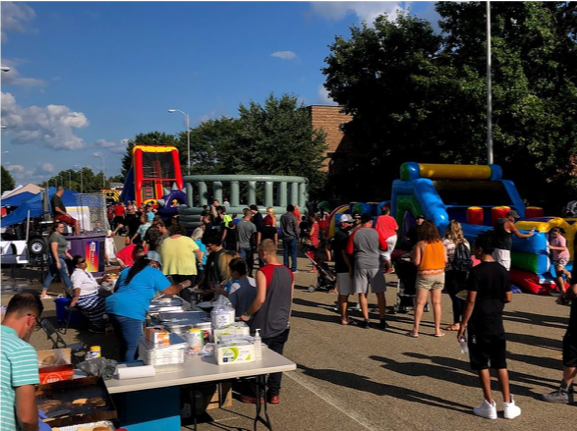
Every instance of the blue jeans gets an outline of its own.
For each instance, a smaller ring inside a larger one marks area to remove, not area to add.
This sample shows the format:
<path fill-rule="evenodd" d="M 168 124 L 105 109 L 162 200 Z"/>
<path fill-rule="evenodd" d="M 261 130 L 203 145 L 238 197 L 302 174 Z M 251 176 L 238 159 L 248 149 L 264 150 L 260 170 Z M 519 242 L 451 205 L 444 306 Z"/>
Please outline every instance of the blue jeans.
<path fill-rule="evenodd" d="M 284 238 L 283 241 L 283 264 L 294 272 L 297 268 L 297 238 Z M 289 266 L 289 254 L 291 258 L 291 266 Z"/>
<path fill-rule="evenodd" d="M 117 336 L 119 336 L 120 348 L 120 357 L 123 362 L 135 362 L 138 355 L 138 347 L 139 339 L 143 332 L 143 321 L 123 316 L 112 314 L 108 314 Z"/>
<path fill-rule="evenodd" d="M 55 275 L 59 272 L 63 283 L 65 284 L 66 289 L 70 292 L 72 291 L 72 287 L 70 278 L 67 271 L 67 266 L 63 256 L 59 256 L 60 265 L 62 266 L 58 270 L 54 257 L 50 254 L 50 262 L 47 275 L 43 282 L 43 290 L 48 290 L 49 287 Z"/>
<path fill-rule="evenodd" d="M 241 258 L 244 259 L 247 265 L 248 275 L 250 277 L 252 277 L 253 266 L 254 266 L 253 252 L 252 248 L 248 247 L 250 248 L 239 248 L 239 253 Z"/>

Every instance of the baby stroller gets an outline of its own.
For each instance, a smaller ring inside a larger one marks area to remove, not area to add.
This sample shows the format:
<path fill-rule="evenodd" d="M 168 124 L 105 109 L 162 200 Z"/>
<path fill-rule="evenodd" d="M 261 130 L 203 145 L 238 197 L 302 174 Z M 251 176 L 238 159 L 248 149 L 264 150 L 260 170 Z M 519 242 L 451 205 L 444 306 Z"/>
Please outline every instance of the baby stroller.
<path fill-rule="evenodd" d="M 395 263 L 395 270 L 398 277 L 397 288 L 397 302 L 393 308 L 393 313 L 407 313 L 411 309 L 415 309 L 416 285 L 417 269 L 411 259 L 409 253 L 400 257 Z M 424 308 L 425 313 L 429 311 L 429 304 L 428 301 Z"/>
<path fill-rule="evenodd" d="M 336 277 L 332 269 L 326 261 L 318 260 L 317 257 L 317 248 L 311 245 L 304 245 L 300 248 L 303 253 L 310 261 L 313 266 L 317 271 L 317 286 L 310 285 L 308 289 L 311 293 L 317 290 L 326 291 L 333 289 L 336 283 Z M 315 258 L 311 257 L 311 254 L 316 257 Z"/>

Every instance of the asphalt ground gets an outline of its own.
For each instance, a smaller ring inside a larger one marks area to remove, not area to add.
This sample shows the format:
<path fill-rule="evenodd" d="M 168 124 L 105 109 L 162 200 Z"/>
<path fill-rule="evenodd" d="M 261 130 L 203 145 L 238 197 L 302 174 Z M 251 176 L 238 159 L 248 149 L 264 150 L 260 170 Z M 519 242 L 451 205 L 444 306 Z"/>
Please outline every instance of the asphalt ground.
<path fill-rule="evenodd" d="M 514 420 L 505 420 L 502 416 L 502 401 L 495 379 L 493 387 L 500 419 L 493 421 L 473 416 L 471 409 L 482 401 L 482 394 L 475 374 L 470 371 L 467 357 L 462 355 L 454 333 L 447 332 L 444 338 L 434 338 L 433 313 L 424 313 L 420 338 L 414 339 L 405 335 L 412 325 L 412 313 L 389 315 L 389 330 L 377 330 L 378 314 L 370 314 L 375 328 L 365 329 L 340 325 L 334 302 L 337 296 L 321 292 L 308 293 L 308 286 L 316 283 L 316 275 L 303 272 L 295 274 L 296 287 L 290 337 L 285 347 L 285 356 L 297 363 L 297 370 L 284 374 L 280 405 L 268 407 L 274 430 L 403 430 L 444 431 L 470 429 L 481 430 L 511 430 L 576 429 L 577 405 L 550 405 L 539 400 L 537 395 L 555 390 L 561 378 L 561 340 L 568 322 L 569 307 L 555 305 L 554 298 L 515 293 L 512 303 L 507 304 L 504 316 L 512 393 L 523 414 Z M 208 411 L 213 421 L 199 424 L 198 430 L 253 430 L 254 406 L 242 404 L 236 398 L 230 408 Z M 70 328 L 63 337 L 69 343 L 82 341 L 90 345 L 101 345 L 104 357 L 117 357 L 116 337 L 88 333 L 84 327 Z M 10 271 L 2 269 L 3 290 L 2 305 L 6 304 L 12 294 L 6 288 L 41 290 L 38 281 L 26 279 L 38 274 L 17 271 L 15 280 L 9 280 Z M 32 334 L 31 342 L 37 350 L 51 347 L 42 330 Z M 450 298 L 443 294 L 443 324 L 452 324 Z M 45 310 L 44 316 L 56 321 L 53 301 L 44 301 Z M 396 290 L 391 286 L 386 295 L 389 307 L 396 302 Z M 305 258 L 299 258 L 299 270 L 306 271 L 311 267 Z M 53 284 L 50 292 L 59 293 L 59 284 Z M 376 307 L 376 297 L 370 296 L 371 307 Z M 395 275 L 387 275 L 387 281 L 396 282 Z M 353 312 L 351 317 L 360 319 L 360 314 Z"/>

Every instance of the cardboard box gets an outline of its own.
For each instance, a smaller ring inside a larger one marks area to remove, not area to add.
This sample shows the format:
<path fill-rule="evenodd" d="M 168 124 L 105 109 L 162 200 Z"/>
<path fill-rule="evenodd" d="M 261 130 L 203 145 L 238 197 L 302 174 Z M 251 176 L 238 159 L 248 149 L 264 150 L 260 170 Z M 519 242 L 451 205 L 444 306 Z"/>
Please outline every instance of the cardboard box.
<path fill-rule="evenodd" d="M 224 408 L 232 406 L 232 382 L 224 382 L 216 384 L 212 383 L 191 385 L 181 386 L 181 400 L 184 400 L 181 411 L 181 418 L 187 419 L 192 418 L 191 397 L 194 397 L 196 410 L 196 415 L 200 415 L 205 411 L 220 408 Z"/>
<path fill-rule="evenodd" d="M 68 348 L 64 349 L 59 349 L 43 350 L 37 351 L 39 366 L 39 372 L 40 384 L 47 384 L 65 380 L 72 380 L 74 374 L 73 365 L 71 359 L 71 349 Z"/>
<path fill-rule="evenodd" d="M 170 345 L 170 333 L 162 328 L 155 327 L 145 328 L 145 339 L 150 342 L 156 345 L 162 346 L 166 346 Z"/>
<path fill-rule="evenodd" d="M 219 338 L 224 335 L 243 335 L 250 336 L 250 328 L 243 321 L 241 325 L 238 321 L 237 323 L 231 324 L 221 328 L 216 329 L 215 328 L 213 332 L 214 336 L 214 342 L 217 343 L 219 342 Z"/>
<path fill-rule="evenodd" d="M 218 365 L 227 364 L 233 364 L 253 362 L 255 357 L 254 348 L 254 344 L 240 344 L 233 343 L 225 345 L 216 345 L 216 356 Z"/>

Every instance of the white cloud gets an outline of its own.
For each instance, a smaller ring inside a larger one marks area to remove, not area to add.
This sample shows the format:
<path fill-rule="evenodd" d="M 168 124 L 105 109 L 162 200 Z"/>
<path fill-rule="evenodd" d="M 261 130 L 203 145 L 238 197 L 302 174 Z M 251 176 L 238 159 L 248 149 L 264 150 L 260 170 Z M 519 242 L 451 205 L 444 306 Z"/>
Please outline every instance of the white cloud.
<path fill-rule="evenodd" d="M 103 148 L 115 154 L 124 154 L 126 150 L 128 142 L 128 139 L 122 139 L 118 142 L 108 141 L 104 139 L 100 139 L 96 141 L 95 145 L 99 147 Z M 103 153 L 93 153 L 100 155 Z"/>
<path fill-rule="evenodd" d="M 387 12 L 389 20 L 394 20 L 400 11 L 405 10 L 409 2 L 375 1 L 376 2 L 363 1 L 323 2 L 311 2 L 311 8 L 314 13 L 330 20 L 339 21 L 351 14 L 355 14 L 361 21 L 366 21 L 368 25 L 372 25 L 376 17 Z"/>
<path fill-rule="evenodd" d="M 41 162 L 37 164 L 36 171 L 37 174 L 47 174 L 55 172 L 55 166 L 51 163 L 45 163 Z"/>
<path fill-rule="evenodd" d="M 27 29 L 26 27 L 35 16 L 34 10 L 26 4 L 22 2 L 15 3 L 13 2 L 1 2 L 1 38 L 2 44 L 8 40 L 7 32 L 17 32 L 24 33 Z"/>
<path fill-rule="evenodd" d="M 331 98 L 330 97 L 328 91 L 324 86 L 325 85 L 321 84 L 318 89 L 318 95 L 319 103 L 329 105 L 337 105 L 337 103 Z"/>
<path fill-rule="evenodd" d="M 69 107 L 62 105 L 49 105 L 45 107 L 32 106 L 27 108 L 20 107 L 12 94 L 1 92 L 1 105 L 2 125 L 6 127 L 5 133 L 12 136 L 11 142 L 18 144 L 31 144 L 56 149 L 76 150 L 84 148 L 84 140 L 76 135 L 74 130 L 88 126 L 89 122 L 83 113 L 72 111 Z"/>
<path fill-rule="evenodd" d="M 40 79 L 24 77 L 21 75 L 17 67 L 20 61 L 11 59 L 2 58 L 1 61 L 2 66 L 6 66 L 10 67 L 10 71 L 2 73 L 1 78 L 3 85 L 17 85 L 29 87 L 36 86 L 41 86 L 46 85 L 44 81 Z"/>
<path fill-rule="evenodd" d="M 296 58 L 297 56 L 294 52 L 290 51 L 278 51 L 271 54 L 272 57 L 276 57 L 285 60 L 292 60 Z"/>

